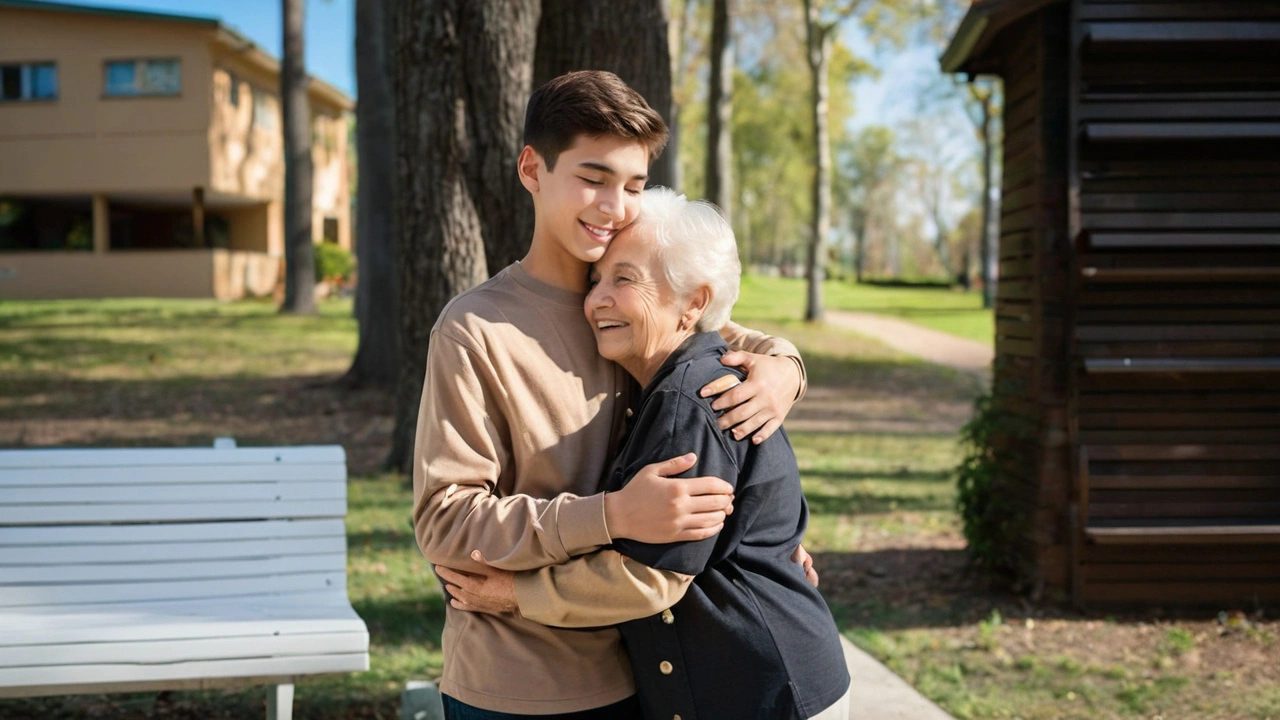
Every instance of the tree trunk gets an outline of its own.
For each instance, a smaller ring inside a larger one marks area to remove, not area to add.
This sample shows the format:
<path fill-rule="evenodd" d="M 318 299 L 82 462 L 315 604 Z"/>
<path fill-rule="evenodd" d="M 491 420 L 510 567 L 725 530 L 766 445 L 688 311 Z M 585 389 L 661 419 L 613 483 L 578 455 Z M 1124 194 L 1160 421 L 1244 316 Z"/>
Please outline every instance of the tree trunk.
<path fill-rule="evenodd" d="M 305 0 L 282 0 L 283 53 L 280 76 L 280 95 L 282 102 L 283 138 L 285 164 L 284 201 L 285 261 L 285 294 L 281 312 L 313 315 L 316 311 L 314 295 L 315 277 L 312 232 L 312 203 L 313 165 L 311 155 L 310 109 L 307 94 L 307 80 L 304 63 L 304 26 Z"/>
<path fill-rule="evenodd" d="M 636 0 L 627 3 L 603 2 L 596 0 L 542 0 L 542 16 L 537 31 L 537 50 L 534 62 L 533 88 L 565 73 L 576 70 L 607 70 L 616 74 L 644 97 L 651 107 L 660 114 L 669 126 L 673 126 L 670 49 L 669 45 L 667 3 L 662 0 Z M 674 181 L 677 149 L 671 143 L 650 169 L 649 185 L 671 186 Z"/>
<path fill-rule="evenodd" d="M 732 220 L 730 160 L 731 154 L 732 90 L 734 63 L 733 45 L 731 35 L 731 11 L 728 0 L 714 0 L 710 53 L 708 112 L 708 127 L 706 173 L 706 198 L 717 206 L 726 220 Z"/>
<path fill-rule="evenodd" d="M 442 308 L 453 296 L 487 278 L 486 249 L 505 247 L 508 236 L 487 237 L 485 233 L 515 233 L 515 159 L 519 148 L 520 122 L 528 93 L 538 11 L 537 0 L 399 0 L 395 14 L 396 231 L 400 294 L 400 355 L 392 449 L 386 465 L 406 472 L 410 470 L 430 332 Z M 522 245 L 531 235 L 531 229 L 520 237 Z"/>
<path fill-rule="evenodd" d="M 821 321 L 824 316 L 822 285 L 825 275 L 825 244 L 830 227 L 831 181 L 830 143 L 828 123 L 828 77 L 834 27 L 820 24 L 813 0 L 806 0 L 807 56 L 811 71 L 813 104 L 812 117 L 814 136 L 814 175 L 812 191 L 813 211 L 806 270 L 808 286 L 805 320 L 810 321 Z"/>
<path fill-rule="evenodd" d="M 394 185 L 392 174 L 395 168 L 394 101 L 391 78 L 394 36 L 390 0 L 356 0 L 356 70 L 359 101 L 356 110 L 357 159 L 358 173 L 356 250 L 359 276 L 355 303 L 359 334 L 356 356 L 342 381 L 355 385 L 395 386 L 398 368 L 398 333 L 399 329 L 394 227 Z"/>
<path fill-rule="evenodd" d="M 982 222 L 980 234 L 980 256 L 983 291 L 983 308 L 993 308 L 995 298 L 995 246 L 998 241 L 992 228 L 993 216 L 993 157 L 994 153 L 992 131 L 992 94 L 979 95 L 982 105 L 982 120 L 980 128 L 980 134 L 983 156 L 983 187 Z"/>

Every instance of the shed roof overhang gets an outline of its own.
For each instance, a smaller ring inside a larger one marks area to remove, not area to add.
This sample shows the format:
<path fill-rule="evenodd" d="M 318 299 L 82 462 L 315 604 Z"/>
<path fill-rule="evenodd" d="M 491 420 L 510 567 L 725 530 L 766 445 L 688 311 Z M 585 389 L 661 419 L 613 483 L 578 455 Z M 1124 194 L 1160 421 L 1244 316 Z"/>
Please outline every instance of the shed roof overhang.
<path fill-rule="evenodd" d="M 975 0 L 957 28 L 948 46 L 940 58 L 941 69 L 946 73 L 965 73 L 972 76 L 983 74 L 999 74 L 1001 59 L 990 52 L 994 40 L 1004 30 L 1016 21 L 1048 6 L 1066 0 Z"/>

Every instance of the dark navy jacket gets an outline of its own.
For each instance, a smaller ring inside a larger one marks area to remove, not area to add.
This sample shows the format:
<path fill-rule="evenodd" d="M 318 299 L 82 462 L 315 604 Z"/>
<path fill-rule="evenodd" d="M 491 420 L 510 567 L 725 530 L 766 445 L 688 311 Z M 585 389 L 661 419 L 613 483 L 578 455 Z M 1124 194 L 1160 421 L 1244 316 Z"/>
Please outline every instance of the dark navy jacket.
<path fill-rule="evenodd" d="M 607 484 L 615 491 L 644 466 L 691 450 L 698 455 L 697 465 L 684 476 L 717 476 L 735 485 L 735 509 L 718 536 L 699 542 L 657 545 L 621 540 L 613 546 L 620 552 L 651 567 L 697 576 L 681 601 L 665 613 L 619 625 L 631 659 L 641 701 L 650 720 L 731 720 L 808 718 L 840 699 L 850 684 L 836 626 L 821 595 L 805 581 L 803 569 L 789 558 L 802 538 L 808 516 L 794 453 L 785 433 L 781 430 L 760 445 L 736 440 L 717 426 L 711 400 L 698 397 L 698 389 L 715 378 L 735 371 L 719 363 L 726 347 L 718 334 L 702 332 L 673 353 L 644 390 Z"/>

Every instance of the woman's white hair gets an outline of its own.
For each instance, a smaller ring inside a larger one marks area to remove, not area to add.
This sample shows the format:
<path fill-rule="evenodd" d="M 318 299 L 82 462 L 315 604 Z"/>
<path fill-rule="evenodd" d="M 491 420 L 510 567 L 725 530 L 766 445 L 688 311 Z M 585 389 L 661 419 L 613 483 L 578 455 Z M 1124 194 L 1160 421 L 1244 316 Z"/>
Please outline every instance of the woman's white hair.
<path fill-rule="evenodd" d="M 731 227 L 712 204 L 701 201 L 691 201 L 664 186 L 645 189 L 642 196 L 641 211 L 633 230 L 655 245 L 667 279 L 676 294 L 683 298 L 705 285 L 710 290 L 710 300 L 694 329 L 701 331 L 718 331 L 727 321 L 739 294 L 741 269 L 735 237 Z"/>

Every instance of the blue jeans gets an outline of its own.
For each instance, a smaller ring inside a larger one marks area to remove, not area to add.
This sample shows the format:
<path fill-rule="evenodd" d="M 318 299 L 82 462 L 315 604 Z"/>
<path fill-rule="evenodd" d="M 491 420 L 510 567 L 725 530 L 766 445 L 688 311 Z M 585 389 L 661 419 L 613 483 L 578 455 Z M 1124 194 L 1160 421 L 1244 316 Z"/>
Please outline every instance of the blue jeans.
<path fill-rule="evenodd" d="M 578 712 L 550 715 L 520 715 L 486 710 L 465 704 L 447 695 L 442 695 L 444 715 L 447 720 L 519 720 L 523 718 L 533 718 L 537 720 L 642 720 L 643 716 L 637 697 L 633 696 L 617 703 L 607 706 Z"/>

